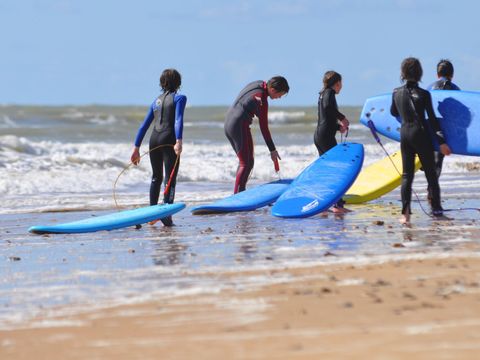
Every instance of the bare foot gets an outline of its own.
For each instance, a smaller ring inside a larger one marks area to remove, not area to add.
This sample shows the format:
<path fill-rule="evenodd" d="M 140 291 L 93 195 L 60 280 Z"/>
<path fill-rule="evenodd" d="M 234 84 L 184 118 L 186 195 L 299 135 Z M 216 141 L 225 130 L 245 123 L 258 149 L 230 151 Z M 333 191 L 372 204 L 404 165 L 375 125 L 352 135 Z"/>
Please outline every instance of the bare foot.
<path fill-rule="evenodd" d="M 408 215 L 402 215 L 402 216 L 399 220 L 399 222 L 403 225 L 409 226 L 410 224 L 410 216 Z"/>
<path fill-rule="evenodd" d="M 157 220 L 154 220 L 147 223 L 152 226 L 156 224 L 159 220 L 158 218 Z"/>
<path fill-rule="evenodd" d="M 331 210 L 334 214 L 343 214 L 347 213 L 352 211 L 351 210 L 341 207 L 332 207 Z"/>

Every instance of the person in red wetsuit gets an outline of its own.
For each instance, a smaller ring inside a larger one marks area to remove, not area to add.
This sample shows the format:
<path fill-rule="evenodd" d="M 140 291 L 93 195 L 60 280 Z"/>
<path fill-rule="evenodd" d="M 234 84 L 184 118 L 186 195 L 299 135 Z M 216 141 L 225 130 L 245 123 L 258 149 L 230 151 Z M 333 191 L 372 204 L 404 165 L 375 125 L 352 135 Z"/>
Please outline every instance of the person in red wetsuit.
<path fill-rule="evenodd" d="M 276 149 L 268 127 L 268 96 L 272 99 L 277 99 L 289 92 L 289 86 L 287 80 L 283 77 L 277 76 L 271 78 L 268 82 L 262 81 L 255 81 L 249 84 L 243 89 L 227 112 L 224 127 L 225 133 L 233 148 L 239 160 L 239 164 L 237 169 L 234 194 L 245 190 L 248 179 L 254 165 L 254 156 L 252 135 L 250 129 L 254 115 L 257 116 L 262 134 L 270 153 L 271 158 L 274 163 L 281 159 Z"/>

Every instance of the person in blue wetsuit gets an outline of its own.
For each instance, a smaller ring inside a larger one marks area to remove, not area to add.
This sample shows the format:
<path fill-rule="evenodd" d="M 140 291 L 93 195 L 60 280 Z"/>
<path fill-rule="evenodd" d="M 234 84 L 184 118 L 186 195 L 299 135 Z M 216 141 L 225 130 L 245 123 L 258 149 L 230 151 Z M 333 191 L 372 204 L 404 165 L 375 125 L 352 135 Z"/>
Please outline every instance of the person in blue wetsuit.
<path fill-rule="evenodd" d="M 450 60 L 445 59 L 441 59 L 437 65 L 437 74 L 438 80 L 432 83 L 426 90 L 460 90 L 460 88 L 455 84 L 452 81 L 454 73 L 454 69 L 453 65 Z M 435 151 L 434 155 L 435 159 L 435 168 L 439 179 L 442 171 L 444 156 L 441 152 Z M 431 202 L 431 195 L 429 190 L 429 199 Z"/>
<path fill-rule="evenodd" d="M 153 122 L 154 124 L 150 139 L 149 146 L 150 151 L 149 155 L 153 173 L 150 188 L 150 205 L 154 205 L 158 204 L 162 180 L 165 178 L 165 188 L 170 180 L 170 186 L 163 196 L 163 203 L 174 203 L 176 181 L 179 165 L 179 157 L 182 151 L 182 140 L 184 111 L 187 99 L 185 95 L 180 95 L 177 92 L 181 85 L 181 75 L 176 69 L 167 69 L 162 72 L 160 79 L 160 85 L 162 89 L 162 94 L 156 98 L 150 107 L 146 116 L 137 133 L 135 140 L 135 146 L 131 158 L 132 163 L 136 165 L 140 162 L 140 147 L 144 137 L 148 129 Z M 170 216 L 161 220 L 165 226 L 171 226 L 174 224 Z"/>
<path fill-rule="evenodd" d="M 421 79 L 423 72 L 420 61 L 411 57 L 403 60 L 401 67 L 401 78 L 406 84 L 393 90 L 392 96 L 391 115 L 401 118 L 400 141 L 403 169 L 401 190 L 402 206 L 402 214 L 401 223 L 406 224 L 410 223 L 412 186 L 415 170 L 415 155 L 418 154 L 432 195 L 431 203 L 432 215 L 438 217 L 443 216 L 443 209 L 441 205 L 440 188 L 435 168 L 433 144 L 428 129 L 425 128 L 426 114 L 430 125 L 440 146 L 441 154 L 450 155 L 451 151 L 445 140 L 433 109 L 431 94 L 426 90 L 419 87 L 418 83 Z"/>
<path fill-rule="evenodd" d="M 254 156 L 253 141 L 250 126 L 255 115 L 258 118 L 261 132 L 269 150 L 271 158 L 274 163 L 281 159 L 276 149 L 268 127 L 268 96 L 272 99 L 277 99 L 287 94 L 289 90 L 289 86 L 287 80 L 283 77 L 278 76 L 271 78 L 268 82 L 262 81 L 255 81 L 249 84 L 243 89 L 227 112 L 224 127 L 225 133 L 233 148 L 239 160 L 239 164 L 237 169 L 234 190 L 234 194 L 245 190 L 248 179 L 254 165 Z"/>
<path fill-rule="evenodd" d="M 328 71 L 324 74 L 323 81 L 323 89 L 319 92 L 318 107 L 318 118 L 317 127 L 314 134 L 314 143 L 320 156 L 338 144 L 335 137 L 337 131 L 344 133 L 348 130 L 349 122 L 347 118 L 338 109 L 335 95 L 340 93 L 342 86 L 342 76 L 338 73 L 334 71 Z M 341 200 L 333 206 L 332 211 L 335 213 L 344 213 L 350 211 L 343 207 L 345 201 Z"/>

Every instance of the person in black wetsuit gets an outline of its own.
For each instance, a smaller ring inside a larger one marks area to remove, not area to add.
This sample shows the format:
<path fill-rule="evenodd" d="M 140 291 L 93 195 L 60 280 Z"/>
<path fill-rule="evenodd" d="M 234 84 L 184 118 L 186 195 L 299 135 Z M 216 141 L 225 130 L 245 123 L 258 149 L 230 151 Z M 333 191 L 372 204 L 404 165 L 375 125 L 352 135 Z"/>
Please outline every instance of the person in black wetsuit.
<path fill-rule="evenodd" d="M 450 60 L 446 59 L 441 59 L 437 65 L 437 74 L 438 80 L 431 84 L 427 89 L 430 90 L 462 90 L 456 85 L 452 81 L 454 74 L 454 69 L 453 65 Z"/>
<path fill-rule="evenodd" d="M 314 142 L 320 156 L 338 144 L 335 137 L 337 131 L 344 133 L 348 130 L 349 122 L 346 116 L 339 112 L 336 100 L 335 95 L 340 93 L 342 86 L 342 78 L 340 74 L 334 71 L 328 71 L 324 74 L 323 83 L 323 89 L 319 92 L 318 109 L 318 121 L 316 130 L 314 134 Z M 332 211 L 336 213 L 344 213 L 349 211 L 343 207 L 345 201 L 341 200 L 334 205 Z"/>
<path fill-rule="evenodd" d="M 427 114 L 429 123 L 434 132 L 440 147 L 441 154 L 450 155 L 451 151 L 446 143 L 433 109 L 431 96 L 429 92 L 419 87 L 418 83 L 421 79 L 423 72 L 420 61 L 411 57 L 403 60 L 401 67 L 401 78 L 406 84 L 393 90 L 392 98 L 391 114 L 396 117 L 401 117 L 400 143 L 401 147 L 403 169 L 401 190 L 402 206 L 402 217 L 400 221 L 405 224 L 410 223 L 412 186 L 415 170 L 414 162 L 416 153 L 419 157 L 432 195 L 431 205 L 433 216 L 440 217 L 444 214 L 441 204 L 440 189 L 435 169 L 433 144 L 428 131 L 425 126 L 425 111 Z"/>
<path fill-rule="evenodd" d="M 250 126 L 255 115 L 258 118 L 261 132 L 269 150 L 271 158 L 274 163 L 281 159 L 276 149 L 268 127 L 268 96 L 272 99 L 277 99 L 287 94 L 289 90 L 289 86 L 287 80 L 283 77 L 278 76 L 271 78 L 268 82 L 262 81 L 255 81 L 249 84 L 243 89 L 227 112 L 224 127 L 225 133 L 233 148 L 239 160 L 239 164 L 237 169 L 234 190 L 234 194 L 245 190 L 248 179 L 254 165 L 253 141 Z"/>
<path fill-rule="evenodd" d="M 167 69 L 162 72 L 160 79 L 160 85 L 163 91 L 161 95 L 154 100 L 142 124 L 139 129 L 135 139 L 135 146 L 131 158 L 132 163 L 136 165 L 140 162 L 140 146 L 147 131 L 151 124 L 154 123 L 154 127 L 151 134 L 149 145 L 150 151 L 149 155 L 153 173 L 150 188 L 150 205 L 154 205 L 158 204 L 160 193 L 161 184 L 164 177 L 164 167 L 165 169 L 165 188 L 170 180 L 170 186 L 164 194 L 163 203 L 174 203 L 176 181 L 179 165 L 177 158 L 182 153 L 183 121 L 184 111 L 187 99 L 185 95 L 180 95 L 177 92 L 181 85 L 181 75 L 176 69 Z M 171 216 L 159 220 L 166 226 L 172 226 L 173 222 Z M 153 225 L 156 221 L 149 223 Z"/>
<path fill-rule="evenodd" d="M 437 65 L 437 74 L 438 80 L 431 84 L 427 89 L 430 90 L 460 90 L 460 88 L 455 84 L 452 81 L 454 73 L 454 69 L 453 65 L 450 60 L 445 59 L 441 59 Z M 441 173 L 443 165 L 444 155 L 436 150 L 434 154 L 435 160 L 435 167 L 438 178 L 440 178 Z M 431 201 L 431 195 L 429 191 L 429 198 Z"/>

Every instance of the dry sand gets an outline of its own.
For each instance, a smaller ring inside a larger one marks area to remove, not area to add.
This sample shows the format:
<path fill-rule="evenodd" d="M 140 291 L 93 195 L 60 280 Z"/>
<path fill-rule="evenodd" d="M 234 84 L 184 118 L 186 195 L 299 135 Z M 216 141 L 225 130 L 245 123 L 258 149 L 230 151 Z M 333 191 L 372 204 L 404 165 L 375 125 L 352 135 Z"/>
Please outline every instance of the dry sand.
<path fill-rule="evenodd" d="M 480 359 L 480 259 L 473 257 L 449 257 L 444 258 L 395 261 L 382 264 L 358 265 L 335 265 L 271 271 L 258 275 L 289 276 L 288 280 L 266 286 L 227 290 L 219 293 L 177 298 L 91 311 L 81 314 L 51 318 L 38 318 L 20 328 L 0 332 L 0 359 L 285 359 Z M 223 277 L 251 276 L 251 274 L 218 274 Z"/>

